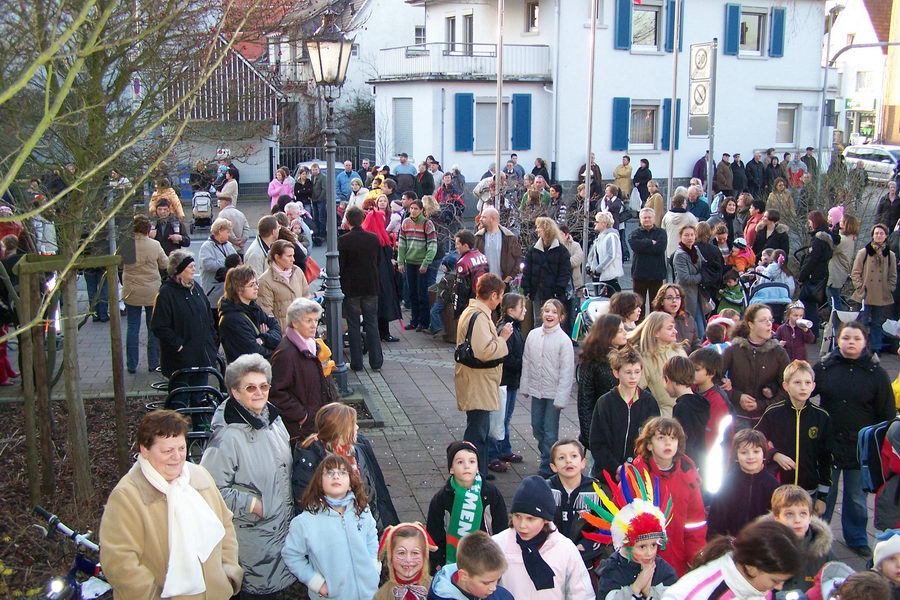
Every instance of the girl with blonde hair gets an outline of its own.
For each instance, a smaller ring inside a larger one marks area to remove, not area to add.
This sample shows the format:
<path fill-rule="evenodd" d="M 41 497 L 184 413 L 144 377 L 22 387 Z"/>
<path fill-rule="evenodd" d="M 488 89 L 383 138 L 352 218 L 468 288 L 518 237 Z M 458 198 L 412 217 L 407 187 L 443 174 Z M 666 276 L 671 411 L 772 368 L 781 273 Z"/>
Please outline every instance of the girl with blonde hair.
<path fill-rule="evenodd" d="M 684 347 L 676 341 L 678 335 L 674 318 L 666 312 L 656 311 L 649 314 L 628 336 L 628 343 L 635 348 L 642 357 L 643 369 L 639 386 L 648 389 L 658 403 L 661 416 L 671 417 L 676 399 L 667 393 L 662 373 L 664 366 L 669 359 L 675 356 L 688 357 Z"/>
<path fill-rule="evenodd" d="M 522 282 L 522 287 L 526 296 L 531 299 L 534 306 L 542 307 L 548 299 L 559 299 L 566 305 L 567 295 L 567 288 L 571 285 L 572 275 L 569 252 L 565 245 L 555 221 L 547 217 L 538 217 L 534 223 L 538 239 L 525 255 Z M 541 322 L 539 313 L 535 318 L 535 327 L 539 326 Z"/>

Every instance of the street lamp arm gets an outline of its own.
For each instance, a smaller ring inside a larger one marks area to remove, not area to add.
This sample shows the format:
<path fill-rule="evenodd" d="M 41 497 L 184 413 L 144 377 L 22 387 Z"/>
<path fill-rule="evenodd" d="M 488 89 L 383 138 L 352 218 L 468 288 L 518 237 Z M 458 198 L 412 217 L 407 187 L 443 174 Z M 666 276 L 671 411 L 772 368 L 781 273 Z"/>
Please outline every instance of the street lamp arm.
<path fill-rule="evenodd" d="M 889 41 L 885 42 L 864 43 L 854 44 L 850 44 L 838 50 L 832 58 L 828 62 L 829 67 L 833 66 L 837 58 L 843 53 L 850 50 L 860 48 L 877 47 L 900 46 L 900 41 Z"/>

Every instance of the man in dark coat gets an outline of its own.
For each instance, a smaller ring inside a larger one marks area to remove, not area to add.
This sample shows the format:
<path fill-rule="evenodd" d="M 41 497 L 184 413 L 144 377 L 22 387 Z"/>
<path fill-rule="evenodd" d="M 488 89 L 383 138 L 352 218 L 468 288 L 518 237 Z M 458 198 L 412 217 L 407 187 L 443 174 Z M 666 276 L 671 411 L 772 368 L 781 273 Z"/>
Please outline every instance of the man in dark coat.
<path fill-rule="evenodd" d="M 325 205 L 326 197 L 326 178 L 324 174 L 321 174 L 319 165 L 315 163 L 311 165 L 312 199 L 313 216 L 316 224 L 316 228 L 313 234 L 313 239 L 314 245 L 318 246 L 322 244 L 325 238 L 326 232 L 326 209 Z"/>
<path fill-rule="evenodd" d="M 763 163 L 761 153 L 756 152 L 753 159 L 746 165 L 747 191 L 753 195 L 755 199 L 762 199 L 762 191 L 765 186 L 765 164 Z"/>
<path fill-rule="evenodd" d="M 733 156 L 733 160 L 730 166 L 732 171 L 733 186 L 732 195 L 736 198 L 745 190 L 747 189 L 748 181 L 745 164 L 741 159 L 740 153 L 735 153 Z"/>
<path fill-rule="evenodd" d="M 707 150 L 704 156 L 696 161 L 692 170 L 692 177 L 700 179 L 704 187 L 708 178 L 708 172 L 710 164 L 710 157 L 709 150 Z"/>
<path fill-rule="evenodd" d="M 366 338 L 370 367 L 377 371 L 382 367 L 383 359 L 378 323 L 378 295 L 379 291 L 378 270 L 378 261 L 381 254 L 381 247 L 377 236 L 361 228 L 365 214 L 359 207 L 350 207 L 346 213 L 346 219 L 352 230 L 339 237 L 338 244 L 341 286 L 345 296 L 343 304 L 344 314 L 348 324 L 348 332 L 350 351 L 350 365 L 352 370 L 359 371 L 363 370 L 362 339 L 360 332 L 360 317 Z"/>
<path fill-rule="evenodd" d="M 633 291 L 642 298 L 642 309 L 644 308 L 644 298 L 649 295 L 649 303 L 653 301 L 666 276 L 665 254 L 667 245 L 667 235 L 665 230 L 655 225 L 655 211 L 650 208 L 643 208 L 639 214 L 640 226 L 632 232 L 628 239 L 630 245 L 634 253 L 632 265 Z M 641 317 L 645 316 L 647 310 L 642 310 Z"/>
<path fill-rule="evenodd" d="M 169 202 L 166 198 L 161 198 L 156 205 L 156 215 L 157 219 L 150 236 L 158 241 L 167 255 L 178 249 L 190 247 L 191 241 L 184 223 L 172 214 Z"/>

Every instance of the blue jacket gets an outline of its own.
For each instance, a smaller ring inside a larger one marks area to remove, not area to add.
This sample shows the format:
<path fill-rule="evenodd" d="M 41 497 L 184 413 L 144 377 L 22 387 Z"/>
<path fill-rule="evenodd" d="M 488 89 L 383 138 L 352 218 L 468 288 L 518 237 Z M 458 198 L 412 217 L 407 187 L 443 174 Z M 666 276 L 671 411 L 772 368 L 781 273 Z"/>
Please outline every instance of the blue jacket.
<path fill-rule="evenodd" d="M 435 575 L 432 581 L 428 596 L 428 600 L 475 600 L 475 597 L 467 594 L 453 583 L 452 577 L 458 570 L 457 564 L 449 564 L 442 567 Z M 510 592 L 504 588 L 498 585 L 494 592 L 483 600 L 515 600 Z"/>
<path fill-rule="evenodd" d="M 328 600 L 371 600 L 378 589 L 381 567 L 376 557 L 378 544 L 375 521 L 368 507 L 358 517 L 352 504 L 341 514 L 330 508 L 317 513 L 304 512 L 293 518 L 281 555 L 290 570 L 308 588 L 310 600 L 320 600 L 319 591 L 324 582 L 328 585 Z"/>
<path fill-rule="evenodd" d="M 335 180 L 336 184 L 336 193 L 338 201 L 349 201 L 350 196 L 352 193 L 351 182 L 354 178 L 358 178 L 364 181 L 356 172 L 351 170 L 349 174 L 344 170 L 337 173 Z"/>

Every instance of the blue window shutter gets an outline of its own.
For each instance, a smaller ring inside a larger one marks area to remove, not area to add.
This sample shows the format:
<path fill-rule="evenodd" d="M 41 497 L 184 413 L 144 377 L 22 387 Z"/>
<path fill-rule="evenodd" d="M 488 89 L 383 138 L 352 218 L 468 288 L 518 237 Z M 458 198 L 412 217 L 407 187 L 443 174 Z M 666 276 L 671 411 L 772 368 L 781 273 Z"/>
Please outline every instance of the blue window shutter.
<path fill-rule="evenodd" d="M 532 94 L 512 94 L 512 139 L 511 141 L 513 150 L 531 150 Z"/>
<path fill-rule="evenodd" d="M 663 100 L 663 113 L 661 139 L 661 150 L 669 150 L 670 146 L 669 136 L 671 123 L 671 99 L 669 98 Z M 675 138 L 674 149 L 679 150 L 680 130 L 680 120 L 681 100 L 677 98 L 676 102 L 675 119 Z"/>
<path fill-rule="evenodd" d="M 614 47 L 616 49 L 627 50 L 631 50 L 632 32 L 632 4 L 633 0 L 616 0 L 616 5 Z"/>
<path fill-rule="evenodd" d="M 740 4 L 727 3 L 725 6 L 725 28 L 723 48 L 724 55 L 738 55 L 740 44 L 740 21 L 741 11 Z"/>
<path fill-rule="evenodd" d="M 672 52 L 674 47 L 675 27 L 675 9 L 676 0 L 667 0 L 665 5 L 666 15 L 666 32 L 664 48 L 666 52 Z"/>
<path fill-rule="evenodd" d="M 612 131 L 611 150 L 618 151 L 628 150 L 630 119 L 630 98 L 626 97 L 614 97 L 612 105 L 613 110 L 612 121 Z"/>
<path fill-rule="evenodd" d="M 785 35 L 786 8 L 772 7 L 770 14 L 770 30 L 769 49 L 768 53 L 770 57 L 784 57 Z"/>
<path fill-rule="evenodd" d="M 455 93 L 455 151 L 472 151 L 474 146 L 474 94 L 468 93 Z"/>

